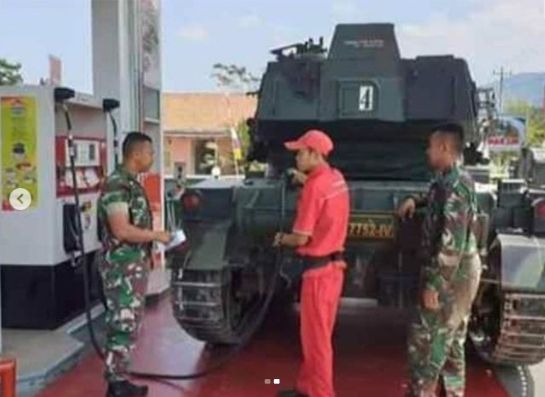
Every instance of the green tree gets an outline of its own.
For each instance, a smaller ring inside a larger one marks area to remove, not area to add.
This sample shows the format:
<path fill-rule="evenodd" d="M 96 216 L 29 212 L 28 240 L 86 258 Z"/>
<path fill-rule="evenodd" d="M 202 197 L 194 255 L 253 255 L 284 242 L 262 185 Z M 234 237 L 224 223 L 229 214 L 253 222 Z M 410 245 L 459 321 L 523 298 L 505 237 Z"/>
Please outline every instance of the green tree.
<path fill-rule="evenodd" d="M 226 95 L 226 106 L 229 106 L 229 93 L 239 92 L 237 93 L 255 94 L 259 87 L 260 79 L 254 76 L 246 67 L 229 64 L 217 63 L 213 65 L 211 77 L 215 80 L 217 86 Z M 250 135 L 246 120 L 231 120 L 237 125 L 228 125 L 227 128 L 234 128 L 240 141 L 242 156 L 243 160 L 238 163 L 242 170 L 246 164 L 245 160 L 250 143 Z M 228 165 L 232 165 L 234 161 L 230 155 L 226 158 L 221 158 L 220 162 Z"/>
<path fill-rule="evenodd" d="M 5 58 L 0 58 L 0 86 L 5 85 L 13 85 L 24 82 L 20 73 L 21 65 L 20 63 L 9 63 Z"/>
<path fill-rule="evenodd" d="M 506 113 L 516 116 L 527 118 L 527 145 L 532 146 L 542 146 L 545 140 L 545 115 L 542 109 L 531 105 L 527 102 L 518 100 L 520 101 L 514 101 L 508 102 L 506 109 Z"/>
<path fill-rule="evenodd" d="M 249 128 L 246 122 L 246 120 L 243 120 L 238 123 L 236 130 L 241 145 L 241 149 L 244 157 L 246 156 L 250 143 L 250 137 Z"/>
<path fill-rule="evenodd" d="M 246 67 L 241 67 L 233 64 L 229 65 L 219 63 L 215 63 L 212 68 L 213 70 L 211 76 L 216 82 L 219 88 L 230 91 L 247 92 L 254 92 L 257 90 L 260 80 L 259 78 L 255 77 L 252 73 L 248 71 Z"/>

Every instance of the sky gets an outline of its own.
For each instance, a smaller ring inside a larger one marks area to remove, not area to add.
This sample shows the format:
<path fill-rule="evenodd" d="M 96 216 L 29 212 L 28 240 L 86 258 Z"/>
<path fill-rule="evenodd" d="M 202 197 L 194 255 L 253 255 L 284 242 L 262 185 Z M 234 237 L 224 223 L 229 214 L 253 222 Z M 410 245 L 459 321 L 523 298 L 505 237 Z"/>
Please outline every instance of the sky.
<path fill-rule="evenodd" d="M 454 54 L 467 60 L 474 78 L 478 84 L 486 84 L 495 79 L 494 72 L 503 67 L 512 73 L 529 72 L 545 72 L 545 0 L 341 0 L 161 0 L 162 60 L 163 90 L 169 92 L 215 91 L 216 85 L 210 76 L 214 62 L 231 63 L 246 67 L 256 75 L 262 74 L 268 61 L 274 60 L 269 50 L 276 47 L 322 36 L 328 45 L 336 23 L 390 22 L 394 24 L 402 57 L 408 58 L 420 55 Z M 63 64 L 63 84 L 84 92 L 92 92 L 92 57 L 91 0 L 0 0 L 0 57 L 22 63 L 25 82 L 36 83 L 48 74 L 48 53 L 61 57 Z"/>

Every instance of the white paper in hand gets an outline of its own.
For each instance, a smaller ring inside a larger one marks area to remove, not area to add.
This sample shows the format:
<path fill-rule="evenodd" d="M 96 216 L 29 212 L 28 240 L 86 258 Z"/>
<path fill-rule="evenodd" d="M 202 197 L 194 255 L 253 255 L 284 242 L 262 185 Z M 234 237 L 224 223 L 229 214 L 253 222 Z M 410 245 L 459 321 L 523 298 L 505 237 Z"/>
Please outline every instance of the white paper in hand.
<path fill-rule="evenodd" d="M 186 241 L 186 236 L 183 230 L 181 229 L 180 229 L 175 232 L 174 232 L 172 236 L 173 236 L 170 242 L 164 246 L 164 249 L 168 251 L 169 250 L 181 244 Z"/>

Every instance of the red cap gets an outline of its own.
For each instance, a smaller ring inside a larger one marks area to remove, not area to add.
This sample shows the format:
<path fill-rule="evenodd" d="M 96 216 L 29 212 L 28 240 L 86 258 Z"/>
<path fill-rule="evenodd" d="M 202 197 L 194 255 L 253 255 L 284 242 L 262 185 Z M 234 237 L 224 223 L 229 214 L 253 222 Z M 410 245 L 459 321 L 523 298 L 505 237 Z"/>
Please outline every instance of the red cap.
<path fill-rule="evenodd" d="M 326 156 L 330 153 L 333 148 L 333 143 L 327 134 L 319 130 L 309 130 L 297 140 L 285 142 L 285 146 L 288 150 L 295 151 L 300 150 L 306 148 L 314 150 L 322 155 Z"/>

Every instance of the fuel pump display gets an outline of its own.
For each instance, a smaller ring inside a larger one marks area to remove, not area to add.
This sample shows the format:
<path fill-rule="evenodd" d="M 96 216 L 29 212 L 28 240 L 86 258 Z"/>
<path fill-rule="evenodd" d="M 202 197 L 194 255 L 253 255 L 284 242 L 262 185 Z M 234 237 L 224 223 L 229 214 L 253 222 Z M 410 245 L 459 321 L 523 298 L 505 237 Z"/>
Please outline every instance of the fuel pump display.
<path fill-rule="evenodd" d="M 94 264 L 95 255 L 101 247 L 97 227 L 96 204 L 100 191 L 100 183 L 107 174 L 108 157 L 114 154 L 107 151 L 108 119 L 103 107 L 103 101 L 88 95 L 48 86 L 0 86 L 0 100 L 4 105 L 2 114 L 7 113 L 6 102 L 24 104 L 19 112 L 26 113 L 24 120 L 12 117 L 10 122 L 0 121 L 3 148 L 6 139 L 10 141 L 13 150 L 10 158 L 6 158 L 6 151 L 2 151 L 0 179 L 2 206 L 0 213 L 0 263 L 2 267 L 2 283 L 11 285 L 9 289 L 2 289 L 2 314 L 4 327 L 52 329 L 82 313 L 84 308 L 82 270 L 78 265 L 81 255 L 86 255 L 88 263 Z M 19 212 L 9 205 L 9 195 L 15 188 L 26 188 L 30 193 L 32 202 L 28 209 Z M 75 179 L 72 175 L 69 145 L 69 131 L 70 123 L 73 142 Z M 81 225 L 83 239 L 80 244 L 77 237 L 78 221 Z M 78 203 L 75 196 L 74 178 L 79 192 Z M 68 95 L 61 102 L 58 97 L 61 91 Z"/>
<path fill-rule="evenodd" d="M 104 167 L 106 163 L 106 143 L 104 139 L 96 138 L 76 139 L 74 140 L 75 154 L 75 161 L 77 180 L 77 186 L 80 192 L 87 193 L 98 192 L 100 189 L 100 182 L 105 176 L 104 171 Z M 70 166 L 68 144 L 68 139 L 64 136 L 58 136 L 56 139 L 56 158 L 57 180 L 57 197 L 63 197 L 70 196 L 74 194 L 72 179 L 70 173 Z"/>
<path fill-rule="evenodd" d="M 96 196 L 100 191 L 100 184 L 105 176 L 106 152 L 106 143 L 104 139 L 98 138 L 91 138 L 79 139 L 75 138 L 73 143 L 75 156 L 74 163 L 77 188 L 80 195 L 89 194 L 88 199 L 80 203 L 81 219 L 81 225 L 84 232 L 90 231 L 94 226 Z M 56 143 L 57 198 L 69 198 L 75 196 L 73 177 L 71 171 L 68 136 L 56 136 Z M 75 202 L 65 202 L 63 209 L 64 230 L 63 237 L 63 244 L 66 251 L 71 252 L 79 249 L 74 237 L 77 229 L 75 222 L 77 214 Z"/>

